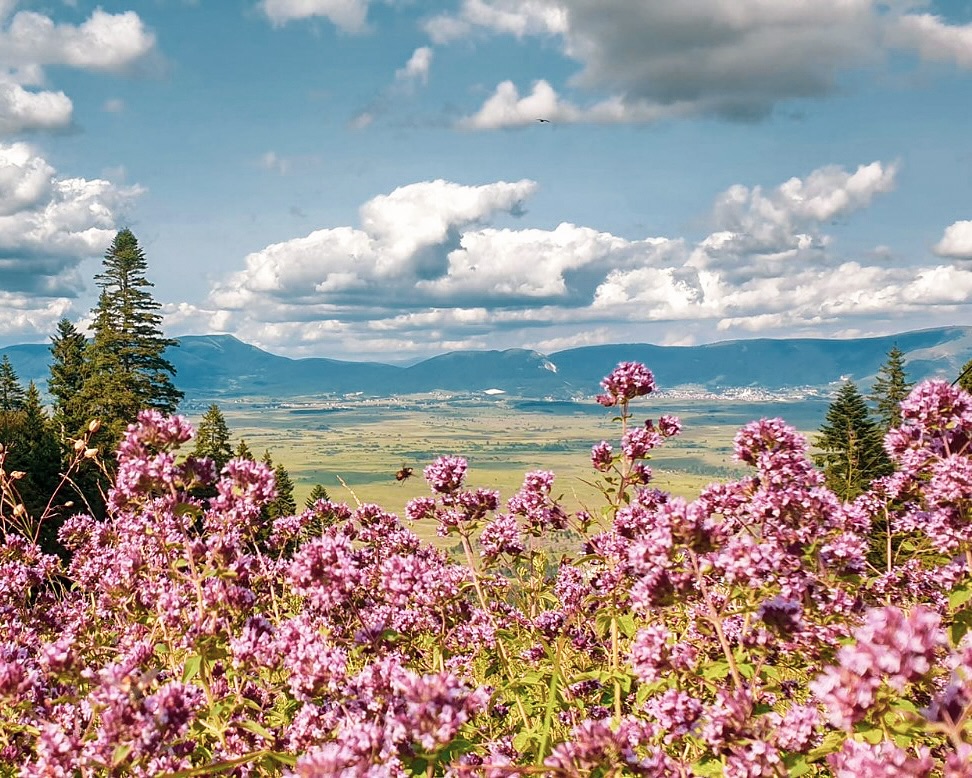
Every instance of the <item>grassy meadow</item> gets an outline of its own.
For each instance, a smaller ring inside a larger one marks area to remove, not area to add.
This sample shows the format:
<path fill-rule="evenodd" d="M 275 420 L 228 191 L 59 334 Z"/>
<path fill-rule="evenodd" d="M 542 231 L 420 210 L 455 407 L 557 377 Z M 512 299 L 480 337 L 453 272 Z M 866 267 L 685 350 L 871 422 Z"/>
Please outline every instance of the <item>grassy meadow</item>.
<path fill-rule="evenodd" d="M 618 448 L 619 425 L 612 420 L 612 410 L 590 403 L 519 401 L 512 399 L 437 397 L 429 396 L 329 403 L 309 398 L 285 402 L 225 402 L 220 405 L 236 443 L 242 437 L 258 458 L 268 448 L 275 462 L 283 462 L 295 483 L 295 495 L 300 507 L 316 482 L 324 485 L 333 499 L 349 502 L 373 502 L 400 514 L 409 498 L 429 493 L 420 471 L 439 454 L 457 454 L 469 461 L 468 485 L 499 489 L 504 500 L 521 485 L 524 472 L 537 469 L 553 470 L 557 475 L 556 490 L 570 509 L 600 505 L 589 461 L 590 447 L 604 438 Z M 740 475 L 746 471 L 732 460 L 732 439 L 739 427 L 751 419 L 779 415 L 805 433 L 817 429 L 826 407 L 822 402 L 717 402 L 655 397 L 635 407 L 635 423 L 670 412 L 682 418 L 684 433 L 661 448 L 651 462 L 657 487 L 690 498 L 707 483 Z M 414 467 L 414 476 L 399 484 L 394 473 L 404 466 Z M 190 413 L 196 423 L 202 412 Z"/>

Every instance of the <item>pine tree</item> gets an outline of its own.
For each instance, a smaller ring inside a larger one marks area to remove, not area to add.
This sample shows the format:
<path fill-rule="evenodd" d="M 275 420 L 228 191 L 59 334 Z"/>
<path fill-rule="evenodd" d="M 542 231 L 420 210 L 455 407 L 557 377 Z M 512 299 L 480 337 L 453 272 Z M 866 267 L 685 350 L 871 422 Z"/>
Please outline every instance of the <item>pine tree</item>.
<path fill-rule="evenodd" d="M 26 393 L 6 353 L 0 361 L 0 444 L 10 447 L 13 443 L 21 424 L 23 411 L 26 399 Z"/>
<path fill-rule="evenodd" d="M 234 458 L 244 459 L 254 461 L 255 458 L 246 443 L 245 439 L 241 439 L 234 454 Z"/>
<path fill-rule="evenodd" d="M 964 364 L 957 380 L 957 382 L 960 388 L 967 392 L 972 393 L 972 358 Z"/>
<path fill-rule="evenodd" d="M 171 382 L 176 370 L 163 354 L 167 347 L 177 345 L 176 341 L 164 337 L 161 330 L 162 318 L 157 312 L 161 307 L 148 290 L 153 285 L 146 279 L 147 261 L 133 233 L 127 229 L 119 232 L 104 256 L 103 271 L 94 277 L 101 290 L 98 305 L 94 308 L 93 339 L 87 349 L 88 377 L 84 389 L 84 405 L 88 416 L 101 419 L 108 438 L 114 443 L 126 424 L 132 422 L 140 409 L 152 408 L 169 413 L 174 412 L 183 395 Z"/>
<path fill-rule="evenodd" d="M 296 502 L 294 496 L 294 485 L 287 470 L 282 464 L 278 464 L 274 469 L 276 485 L 276 498 L 268 504 L 267 509 L 268 518 L 273 519 L 286 516 L 293 516 L 296 512 Z"/>
<path fill-rule="evenodd" d="M 874 404 L 878 419 L 879 430 L 883 433 L 901 422 L 900 403 L 907 398 L 912 383 L 907 381 L 904 369 L 904 354 L 895 344 L 888 353 L 887 360 L 880 369 L 873 385 L 870 398 Z"/>
<path fill-rule="evenodd" d="M 312 489 L 305 502 L 305 507 L 309 509 L 313 507 L 316 502 L 320 500 L 330 500 L 329 495 L 325 487 L 318 483 Z"/>
<path fill-rule="evenodd" d="M 293 495 L 294 485 L 284 465 L 274 465 L 270 450 L 266 449 L 260 461 L 274 472 L 276 487 L 276 497 L 264 507 L 263 514 L 265 520 L 272 520 L 280 517 L 293 515 L 296 511 L 296 502 Z"/>
<path fill-rule="evenodd" d="M 202 418 L 196 433 L 196 441 L 193 453 L 198 457 L 206 456 L 213 460 L 218 470 L 222 469 L 225 464 L 233 457 L 233 451 L 230 445 L 230 437 L 229 430 L 224 417 L 217 404 L 212 403 Z"/>
<path fill-rule="evenodd" d="M 52 357 L 48 382 L 48 390 L 54 399 L 54 420 L 55 428 L 60 430 L 60 439 L 65 440 L 78 437 L 88 422 L 82 400 L 86 372 L 85 355 L 87 344 L 86 339 L 67 318 L 58 321 L 56 334 L 52 336 L 50 349 Z"/>
<path fill-rule="evenodd" d="M 42 548 L 49 553 L 60 550 L 57 540 L 57 531 L 61 523 L 52 515 L 44 518 L 44 513 L 50 501 L 52 510 L 58 507 L 58 501 L 51 502 L 60 481 L 61 452 L 57 437 L 45 412 L 36 385 L 31 381 L 26 392 L 24 406 L 20 414 L 20 422 L 12 443 L 8 465 L 11 470 L 20 470 L 26 474 L 18 483 L 18 489 L 29 516 L 35 521 L 42 520 L 40 538 Z M 68 495 L 62 495 L 63 499 L 69 499 Z"/>
<path fill-rule="evenodd" d="M 825 422 L 814 445 L 822 452 L 815 457 L 817 464 L 823 468 L 826 484 L 842 499 L 851 499 L 862 492 L 873 478 L 890 473 L 890 464 L 882 445 L 882 437 L 876 424 L 872 421 L 864 398 L 852 381 L 847 381 L 840 390 L 828 409 Z"/>
<path fill-rule="evenodd" d="M 0 412 L 4 413 L 17 412 L 23 410 L 26 399 L 26 394 L 10 361 L 8 355 L 4 354 L 0 363 Z"/>

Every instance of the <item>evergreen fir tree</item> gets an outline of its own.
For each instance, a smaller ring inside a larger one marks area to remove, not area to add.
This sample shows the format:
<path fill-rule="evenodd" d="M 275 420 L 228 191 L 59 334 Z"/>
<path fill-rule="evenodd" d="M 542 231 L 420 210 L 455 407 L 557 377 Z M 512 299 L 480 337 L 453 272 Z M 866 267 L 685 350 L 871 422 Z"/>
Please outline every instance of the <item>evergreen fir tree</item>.
<path fill-rule="evenodd" d="M 8 357 L 5 353 L 0 361 L 0 412 L 5 413 L 18 412 L 23 410 L 26 399 L 26 394 Z"/>
<path fill-rule="evenodd" d="M 0 361 L 0 443 L 9 448 L 13 444 L 21 424 L 26 398 L 26 393 L 6 353 Z"/>
<path fill-rule="evenodd" d="M 870 398 L 874 404 L 879 421 L 878 425 L 879 431 L 883 433 L 900 423 L 900 403 L 907 398 L 912 383 L 907 381 L 904 366 L 904 354 L 895 344 L 888 353 L 887 360 L 880 369 L 873 385 Z"/>
<path fill-rule="evenodd" d="M 69 498 L 65 495 L 54 495 L 60 481 L 61 450 L 55 433 L 43 407 L 36 385 L 31 381 L 28 386 L 20 421 L 12 443 L 8 465 L 11 470 L 20 470 L 26 474 L 17 484 L 19 492 L 29 516 L 35 521 L 43 520 L 39 537 L 43 549 L 50 554 L 61 549 L 57 541 L 57 531 L 64 516 L 54 516 L 60 502 Z M 43 517 L 50 502 L 52 515 Z M 61 497 L 60 501 L 51 501 L 51 497 Z"/>
<path fill-rule="evenodd" d="M 828 409 L 825 422 L 814 445 L 822 452 L 815 457 L 818 466 L 823 468 L 826 484 L 842 499 L 851 499 L 862 492 L 872 479 L 890 472 L 890 463 L 883 449 L 881 432 L 871 419 L 865 399 L 852 381 L 847 381 L 840 390 Z"/>
<path fill-rule="evenodd" d="M 316 502 L 320 500 L 330 500 L 329 495 L 325 487 L 319 483 L 315 484 L 305 502 L 305 507 L 309 509 L 313 507 Z"/>
<path fill-rule="evenodd" d="M 234 454 L 234 458 L 244 459 L 254 461 L 255 458 L 246 443 L 245 439 L 241 439 Z"/>
<path fill-rule="evenodd" d="M 218 470 L 222 469 L 225 464 L 233 457 L 233 451 L 230 445 L 230 437 L 229 430 L 224 417 L 217 404 L 212 403 L 202 418 L 196 433 L 196 441 L 193 453 L 198 457 L 206 456 L 213 460 Z"/>
<path fill-rule="evenodd" d="M 968 360 L 963 366 L 958 378 L 957 382 L 960 388 L 967 392 L 972 393 L 972 360 Z"/>
<path fill-rule="evenodd" d="M 183 395 L 171 382 L 176 370 L 163 354 L 167 347 L 177 345 L 176 341 L 164 337 L 161 330 L 162 318 L 157 312 L 161 307 L 148 290 L 153 285 L 146 279 L 147 261 L 133 233 L 127 229 L 119 232 L 104 256 L 103 271 L 94 278 L 101 289 L 98 304 L 94 310 L 93 339 L 87 350 L 88 376 L 84 390 L 84 403 L 87 416 L 100 419 L 112 446 L 124 428 L 144 408 L 152 408 L 169 413 L 174 412 Z"/>
<path fill-rule="evenodd" d="M 267 515 L 270 520 L 286 516 L 293 516 L 296 512 L 296 502 L 294 496 L 294 485 L 287 470 L 282 464 L 278 464 L 274 469 L 276 485 L 276 498 L 267 505 Z"/>
<path fill-rule="evenodd" d="M 90 420 L 86 416 L 82 398 L 86 372 L 85 355 L 87 343 L 85 338 L 67 318 L 58 321 L 56 334 L 52 336 L 50 349 L 52 357 L 48 382 L 48 390 L 54 399 L 54 423 L 64 441 L 78 437 Z"/>

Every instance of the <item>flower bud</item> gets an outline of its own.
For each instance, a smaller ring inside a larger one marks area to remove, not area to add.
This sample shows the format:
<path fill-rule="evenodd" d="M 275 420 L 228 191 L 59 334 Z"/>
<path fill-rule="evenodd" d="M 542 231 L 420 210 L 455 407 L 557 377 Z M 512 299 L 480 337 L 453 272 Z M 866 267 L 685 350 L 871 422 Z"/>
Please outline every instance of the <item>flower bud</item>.
<path fill-rule="evenodd" d="M 84 441 L 80 439 L 74 441 L 73 447 L 75 451 L 81 451 L 85 446 Z"/>
<path fill-rule="evenodd" d="M 96 432 L 100 429 L 101 425 L 101 421 L 99 419 L 95 419 L 89 422 L 88 428 L 88 432 L 92 434 Z"/>
<path fill-rule="evenodd" d="M 10 473 L 10 480 L 18 480 L 23 478 L 27 474 L 23 471 L 14 471 Z"/>
<path fill-rule="evenodd" d="M 84 452 L 84 459 L 90 459 L 96 456 L 98 452 L 98 448 L 87 448 Z"/>

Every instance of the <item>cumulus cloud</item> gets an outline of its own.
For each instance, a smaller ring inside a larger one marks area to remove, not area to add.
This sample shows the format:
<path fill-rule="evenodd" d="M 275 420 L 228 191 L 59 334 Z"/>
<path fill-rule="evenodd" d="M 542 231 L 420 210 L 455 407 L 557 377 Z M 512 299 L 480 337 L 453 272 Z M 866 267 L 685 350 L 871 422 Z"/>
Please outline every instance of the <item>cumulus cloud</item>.
<path fill-rule="evenodd" d="M 4 29 L 0 30 L 0 65 L 7 67 L 61 65 L 90 70 L 115 71 L 123 70 L 148 53 L 154 46 L 154 35 L 147 30 L 139 16 L 133 10 L 114 15 L 97 8 L 86 21 L 79 25 L 57 24 L 49 17 L 30 11 L 20 11 L 14 15 Z"/>
<path fill-rule="evenodd" d="M 686 113 L 687 107 L 683 105 L 658 106 L 645 103 L 630 105 L 617 98 L 610 98 L 586 107 L 580 107 L 561 98 L 547 81 L 542 79 L 535 82 L 530 93 L 521 97 L 518 89 L 512 81 L 505 81 L 499 84 L 494 93 L 475 114 L 460 119 L 457 126 L 462 129 L 479 130 L 532 125 L 540 118 L 561 124 L 589 123 L 611 124 L 654 121 L 665 117 L 674 117 Z"/>
<path fill-rule="evenodd" d="M 412 83 L 419 82 L 423 84 L 427 83 L 433 55 L 432 48 L 426 47 L 417 47 L 404 67 L 396 71 L 395 76 L 397 82 L 404 83 Z"/>
<path fill-rule="evenodd" d="M 361 32 L 365 29 L 369 0 L 262 0 L 259 7 L 274 25 L 281 25 L 291 21 L 318 17 L 327 19 L 344 32 L 353 33 Z"/>
<path fill-rule="evenodd" d="M 70 98 L 61 91 L 43 89 L 46 66 L 66 66 L 92 71 L 115 72 L 124 70 L 149 53 L 154 47 L 154 37 L 135 12 L 111 14 L 98 9 L 81 25 L 57 24 L 50 18 L 32 11 L 19 11 L 6 22 L 4 13 L 0 13 L 0 136 L 32 130 L 49 130 L 67 127 L 72 122 L 73 106 Z M 108 101 L 105 110 L 114 110 L 115 101 Z"/>
<path fill-rule="evenodd" d="M 875 198 L 894 189 L 897 165 L 874 161 L 851 170 L 830 165 L 772 187 L 734 185 L 713 200 L 710 233 L 695 237 L 623 237 L 588 226 L 563 223 L 551 229 L 491 223 L 521 214 L 538 187 L 530 180 L 469 186 L 441 180 L 416 183 L 370 199 L 360 207 L 358 226 L 329 226 L 248 255 L 243 268 L 213 285 L 207 305 L 191 313 L 204 323 L 223 310 L 223 325 L 265 347 L 294 353 L 341 353 L 356 359 L 394 350 L 422 354 L 450 349 L 583 342 L 596 330 L 599 340 L 647 339 L 650 326 L 653 340 L 670 339 L 672 322 L 677 322 L 680 339 L 698 332 L 774 333 L 780 330 L 845 330 L 849 322 L 883 320 L 905 316 L 952 315 L 972 298 L 972 268 L 941 263 L 907 268 L 870 251 L 862 257 L 845 257 L 827 231 L 828 225 L 868 207 Z M 941 243 L 957 247 L 965 223 L 959 223 Z"/>
<path fill-rule="evenodd" d="M 29 130 L 52 130 L 66 127 L 70 125 L 73 113 L 73 102 L 62 92 L 27 90 L 11 78 L 0 73 L 0 135 L 7 135 Z"/>
<path fill-rule="evenodd" d="M 545 82 L 535 83 L 532 93 L 521 97 L 510 82 L 501 83 L 485 105 L 459 123 L 470 130 L 524 125 L 539 106 L 565 122 L 650 122 L 674 117 L 707 115 L 745 121 L 764 119 L 783 101 L 824 97 L 836 91 L 841 74 L 884 62 L 892 49 L 916 50 L 924 59 L 950 61 L 962 66 L 972 66 L 972 25 L 956 26 L 932 15 L 907 13 L 900 3 L 889 8 L 876 0 L 818 0 L 814 2 L 772 2 L 768 0 L 696 0 L 691 3 L 647 3 L 642 0 L 464 0 L 457 12 L 432 17 L 424 26 L 433 42 L 444 44 L 478 34 L 554 37 L 565 55 L 581 65 L 569 86 L 595 99 L 566 101 Z"/>
<path fill-rule="evenodd" d="M 905 15 L 895 21 L 888 34 L 889 40 L 898 46 L 915 49 L 925 60 L 951 62 L 962 67 L 972 67 L 972 24 L 961 26 L 949 25 L 940 17 L 928 14 Z"/>
<path fill-rule="evenodd" d="M 377 298 L 387 300 L 408 298 L 419 281 L 440 277 L 448 268 L 448 251 L 457 245 L 463 231 L 500 213 L 518 213 L 535 187 L 534 181 L 500 182 L 479 186 L 465 186 L 441 180 L 411 184 L 367 201 L 359 210 L 361 228 L 340 227 L 317 230 L 305 236 L 270 246 L 245 258 L 246 268 L 215 288 L 210 296 L 219 308 L 235 309 L 262 304 L 289 315 L 308 304 L 320 312 L 335 306 L 371 306 Z"/>
<path fill-rule="evenodd" d="M 458 14 L 442 14 L 434 16 L 424 23 L 425 31 L 435 43 L 444 44 L 467 36 L 477 27 L 522 38 L 527 35 L 564 34 L 568 31 L 567 8 L 543 0 L 464 0 Z"/>
<path fill-rule="evenodd" d="M 33 299 L 40 308 L 54 304 L 42 298 L 73 298 L 84 286 L 76 269 L 83 259 L 102 254 L 115 234 L 119 216 L 141 192 L 140 187 L 122 187 L 105 180 L 63 177 L 29 145 L 21 143 L 0 145 L 0 288 Z"/>
<path fill-rule="evenodd" d="M 941 256 L 957 259 L 972 260 L 972 220 L 958 221 L 947 227 L 942 238 L 934 247 L 935 253 Z"/>
<path fill-rule="evenodd" d="M 714 218 L 719 231 L 711 236 L 706 246 L 721 251 L 742 249 L 747 252 L 771 254 L 826 245 L 826 238 L 817 234 L 816 227 L 868 206 L 876 194 L 892 191 L 898 166 L 874 162 L 859 167 L 852 173 L 837 166 L 828 166 L 814 171 L 804 179 L 794 177 L 767 193 L 760 187 L 733 186 L 718 198 L 714 210 Z"/>

